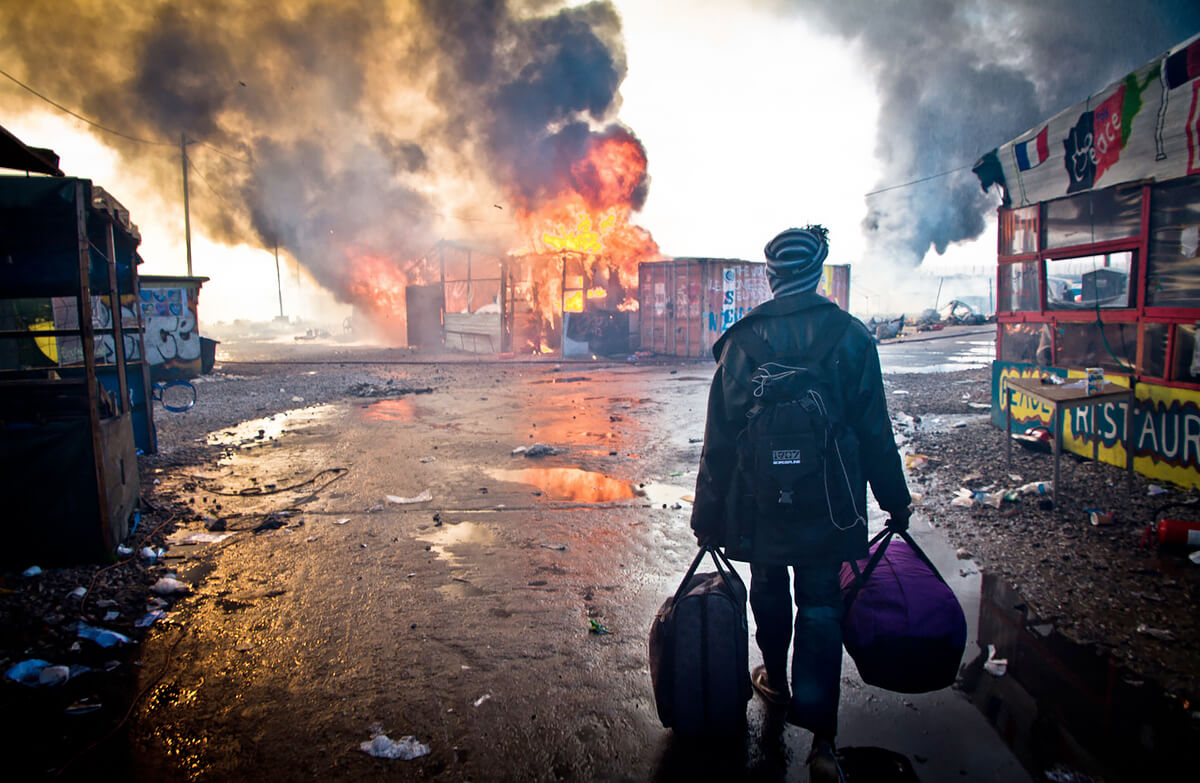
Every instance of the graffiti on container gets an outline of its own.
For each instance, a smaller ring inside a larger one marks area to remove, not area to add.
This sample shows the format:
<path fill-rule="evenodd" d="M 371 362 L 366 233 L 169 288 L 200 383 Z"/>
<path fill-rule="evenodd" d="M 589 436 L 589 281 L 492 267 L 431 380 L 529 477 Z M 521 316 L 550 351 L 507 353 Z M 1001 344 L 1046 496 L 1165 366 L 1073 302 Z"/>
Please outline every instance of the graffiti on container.
<path fill-rule="evenodd" d="M 142 288 L 140 292 L 140 307 L 145 330 L 145 339 L 147 358 L 152 367 L 183 368 L 198 361 L 201 353 L 196 316 L 189 306 L 187 290 L 182 288 Z"/>

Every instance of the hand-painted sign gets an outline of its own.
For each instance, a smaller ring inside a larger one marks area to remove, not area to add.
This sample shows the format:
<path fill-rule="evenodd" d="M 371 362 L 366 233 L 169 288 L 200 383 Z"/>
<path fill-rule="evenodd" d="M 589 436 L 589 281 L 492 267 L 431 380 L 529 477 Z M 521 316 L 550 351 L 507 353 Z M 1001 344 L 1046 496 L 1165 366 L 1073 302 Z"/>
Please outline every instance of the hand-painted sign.
<path fill-rule="evenodd" d="M 1132 436 L 1135 469 L 1146 475 L 1185 486 L 1200 487 L 1200 391 L 1167 387 L 1147 383 L 1136 386 Z M 1088 408 L 1074 409 L 1064 416 L 1063 444 L 1066 450 L 1091 457 L 1093 443 L 1097 440 L 1100 460 L 1123 468 L 1125 464 L 1125 403 L 1111 403 Z M 996 361 L 993 365 L 992 390 L 992 422 L 1003 429 L 1005 422 L 1001 386 L 1003 379 L 1011 377 L 1033 377 L 1050 374 L 1073 379 L 1087 376 L 1084 370 L 1070 370 Z M 1050 408 L 1032 398 L 1014 391 L 1012 410 L 1014 426 L 1052 425 Z M 1124 379 L 1117 377 L 1110 380 L 1124 384 Z"/>
<path fill-rule="evenodd" d="M 1091 97 L 983 156 L 973 167 L 984 189 L 999 183 L 1004 191 L 1005 206 L 1018 206 L 1049 200 L 1097 187 L 1150 178 L 1164 180 L 1200 173 L 1200 63 L 1200 35 L 1196 35 Z"/>

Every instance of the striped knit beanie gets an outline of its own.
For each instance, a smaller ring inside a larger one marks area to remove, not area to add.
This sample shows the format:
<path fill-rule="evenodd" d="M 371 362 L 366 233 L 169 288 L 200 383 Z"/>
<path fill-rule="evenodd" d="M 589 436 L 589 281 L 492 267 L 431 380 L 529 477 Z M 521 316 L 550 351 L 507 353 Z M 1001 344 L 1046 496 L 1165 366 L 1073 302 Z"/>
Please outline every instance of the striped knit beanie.
<path fill-rule="evenodd" d="M 803 228 L 790 228 L 777 235 L 764 248 L 767 264 L 768 282 L 775 297 L 816 290 L 823 274 L 823 265 L 828 253 L 827 229 L 819 225 L 810 225 Z"/>

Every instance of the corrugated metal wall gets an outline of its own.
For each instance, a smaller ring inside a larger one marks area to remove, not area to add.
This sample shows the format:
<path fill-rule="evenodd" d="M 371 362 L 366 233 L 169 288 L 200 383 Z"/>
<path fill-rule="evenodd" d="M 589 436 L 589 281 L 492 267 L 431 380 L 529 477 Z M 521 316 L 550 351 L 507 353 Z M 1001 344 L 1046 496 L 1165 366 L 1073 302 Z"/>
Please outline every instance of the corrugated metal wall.
<path fill-rule="evenodd" d="M 765 264 L 739 260 L 685 258 L 639 265 L 639 302 L 641 349 L 661 355 L 700 358 L 711 356 L 712 345 L 726 329 L 758 304 L 770 297 L 765 271 Z"/>

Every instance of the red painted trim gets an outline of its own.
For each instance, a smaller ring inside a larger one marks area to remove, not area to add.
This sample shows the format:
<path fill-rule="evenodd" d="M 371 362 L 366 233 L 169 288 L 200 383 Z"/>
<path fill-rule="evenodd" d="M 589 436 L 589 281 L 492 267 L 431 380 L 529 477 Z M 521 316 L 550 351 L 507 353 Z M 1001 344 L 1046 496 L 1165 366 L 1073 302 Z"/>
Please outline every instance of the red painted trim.
<path fill-rule="evenodd" d="M 1142 196 L 1141 237 L 1137 259 L 1135 259 L 1137 292 L 1137 298 L 1136 305 L 1139 311 L 1144 314 L 1146 304 L 1147 274 L 1149 251 L 1149 230 L 1151 211 L 1151 186 L 1147 183 L 1143 188 Z"/>
<path fill-rule="evenodd" d="M 1196 308 L 1166 307 L 1149 307 L 1144 308 L 1143 315 L 1149 320 L 1167 320 L 1183 322 L 1193 322 L 1200 321 L 1200 307 Z"/>

